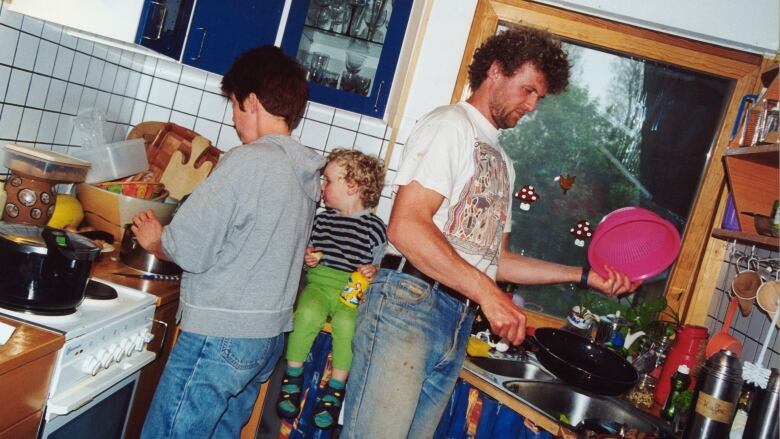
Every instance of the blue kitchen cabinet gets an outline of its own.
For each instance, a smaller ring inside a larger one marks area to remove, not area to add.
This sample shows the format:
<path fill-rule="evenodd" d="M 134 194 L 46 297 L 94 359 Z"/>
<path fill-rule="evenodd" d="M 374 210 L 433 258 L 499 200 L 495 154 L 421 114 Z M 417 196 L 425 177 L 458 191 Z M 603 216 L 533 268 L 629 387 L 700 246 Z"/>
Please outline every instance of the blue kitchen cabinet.
<path fill-rule="evenodd" d="M 251 48 L 274 43 L 279 26 L 285 0 L 233 0 L 229 1 L 211 0 L 198 0 L 194 11 L 189 34 L 181 61 L 186 64 L 221 75 L 225 74 L 237 56 Z"/>
<path fill-rule="evenodd" d="M 174 59 L 179 60 L 187 32 L 194 3 L 194 0 L 146 0 L 142 7 L 136 39 L 136 43 Z"/>
<path fill-rule="evenodd" d="M 297 58 L 306 69 L 309 83 L 309 97 L 312 101 L 379 118 L 383 117 L 411 10 L 413 0 L 292 0 L 291 6 L 282 41 L 282 49 L 288 54 Z"/>
<path fill-rule="evenodd" d="M 232 0 L 227 2 L 214 0 L 148 0 L 144 4 L 141 15 L 136 42 L 148 48 L 189 65 L 211 72 L 224 75 L 238 55 L 250 48 L 274 43 L 278 29 L 285 0 Z"/>

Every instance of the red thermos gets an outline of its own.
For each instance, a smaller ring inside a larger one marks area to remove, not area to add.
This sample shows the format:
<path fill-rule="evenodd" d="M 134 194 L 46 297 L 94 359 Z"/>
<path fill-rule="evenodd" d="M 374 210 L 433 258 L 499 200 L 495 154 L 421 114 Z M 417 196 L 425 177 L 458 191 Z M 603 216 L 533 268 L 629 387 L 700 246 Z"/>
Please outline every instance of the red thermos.
<path fill-rule="evenodd" d="M 685 325 L 677 330 L 677 336 L 674 344 L 670 350 L 664 363 L 655 391 L 654 398 L 657 403 L 663 405 L 665 402 L 670 391 L 670 377 L 678 368 L 682 364 L 688 366 L 691 371 L 691 381 L 689 389 L 694 388 L 699 370 L 704 363 L 705 359 L 705 349 L 708 336 L 707 328 L 693 325 Z"/>

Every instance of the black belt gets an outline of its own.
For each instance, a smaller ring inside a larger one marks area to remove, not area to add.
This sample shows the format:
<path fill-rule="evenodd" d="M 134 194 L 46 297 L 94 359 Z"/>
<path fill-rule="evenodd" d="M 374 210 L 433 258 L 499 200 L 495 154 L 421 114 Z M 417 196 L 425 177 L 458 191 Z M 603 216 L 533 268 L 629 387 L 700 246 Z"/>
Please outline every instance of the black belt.
<path fill-rule="evenodd" d="M 416 268 L 406 259 L 398 255 L 386 254 L 383 258 L 379 267 L 408 274 L 426 282 L 434 288 L 446 293 L 464 304 L 469 308 L 476 310 L 479 305 L 475 302 L 466 297 L 455 290 L 433 279 Z"/>

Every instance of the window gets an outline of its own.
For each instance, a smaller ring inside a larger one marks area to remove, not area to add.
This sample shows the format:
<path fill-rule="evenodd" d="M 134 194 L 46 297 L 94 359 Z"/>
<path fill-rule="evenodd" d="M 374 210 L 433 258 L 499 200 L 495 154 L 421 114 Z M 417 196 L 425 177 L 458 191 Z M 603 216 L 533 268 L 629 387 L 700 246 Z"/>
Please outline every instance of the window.
<path fill-rule="evenodd" d="M 672 308 L 682 315 L 689 302 L 723 184 L 723 170 L 719 160 L 740 98 L 753 86 L 761 60 L 757 57 L 527 2 L 483 0 L 479 3 L 467 51 L 467 59 L 486 37 L 509 26 L 522 25 L 546 28 L 561 38 L 573 64 L 571 84 L 565 93 L 545 99 L 534 114 L 523 119 L 515 128 L 501 132 L 501 144 L 515 162 L 516 189 L 532 184 L 541 198 L 526 212 L 515 203 L 510 247 L 515 251 L 548 260 L 579 266 L 587 260 L 587 244 L 579 248 L 568 231 L 581 220 L 588 220 L 594 228 L 604 215 L 620 207 L 640 205 L 671 221 L 685 238 L 678 262 L 666 272 L 646 281 L 634 297 L 640 300 L 665 294 Z M 560 317 L 584 298 L 569 286 L 520 287 L 515 291 L 525 299 L 527 308 Z M 465 68 L 460 74 L 455 97 L 467 96 Z"/>

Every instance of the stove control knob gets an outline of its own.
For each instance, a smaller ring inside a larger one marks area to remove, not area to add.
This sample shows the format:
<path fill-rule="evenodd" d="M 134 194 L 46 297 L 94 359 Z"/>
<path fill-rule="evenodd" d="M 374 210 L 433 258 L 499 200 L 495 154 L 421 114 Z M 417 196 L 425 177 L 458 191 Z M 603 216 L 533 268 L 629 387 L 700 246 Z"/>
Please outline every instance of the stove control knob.
<path fill-rule="evenodd" d="M 112 356 L 109 351 L 105 350 L 101 350 L 97 355 L 97 358 L 103 368 L 108 368 L 112 362 L 113 360 Z"/>
<path fill-rule="evenodd" d="M 121 344 L 116 344 L 112 345 L 113 349 L 111 350 L 114 361 L 119 362 L 121 361 L 124 356 L 124 350 Z"/>
<path fill-rule="evenodd" d="M 141 352 L 144 348 L 144 339 L 143 334 L 139 334 L 133 337 L 135 350 Z"/>
<path fill-rule="evenodd" d="M 131 356 L 134 351 L 135 347 L 134 346 L 134 342 L 132 338 L 127 338 L 122 341 L 121 345 L 126 356 Z"/>
<path fill-rule="evenodd" d="M 90 374 L 90 375 L 95 376 L 100 369 L 101 365 L 99 361 L 93 356 L 88 356 L 85 360 L 83 364 L 83 371 Z"/>

